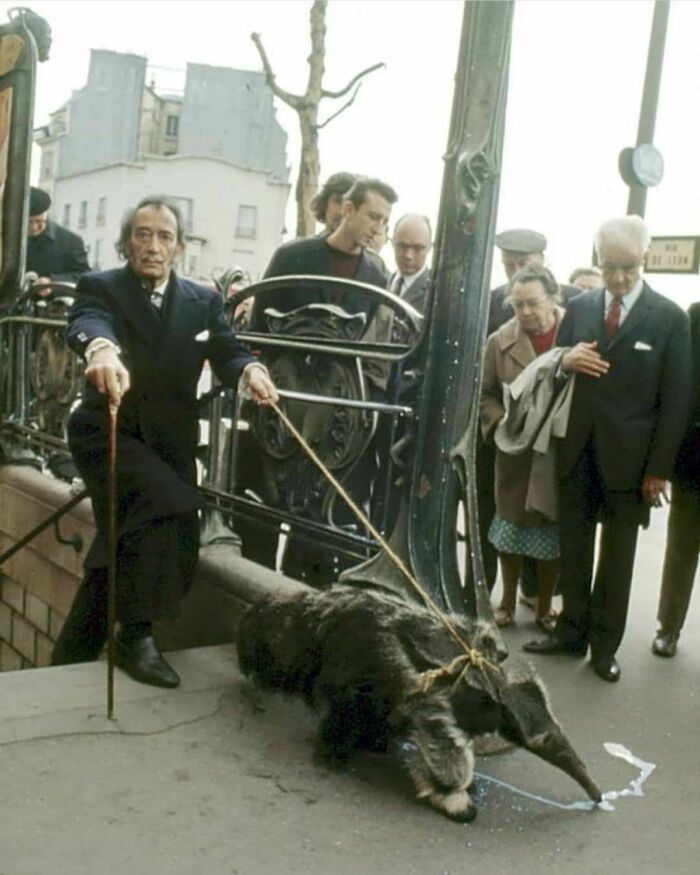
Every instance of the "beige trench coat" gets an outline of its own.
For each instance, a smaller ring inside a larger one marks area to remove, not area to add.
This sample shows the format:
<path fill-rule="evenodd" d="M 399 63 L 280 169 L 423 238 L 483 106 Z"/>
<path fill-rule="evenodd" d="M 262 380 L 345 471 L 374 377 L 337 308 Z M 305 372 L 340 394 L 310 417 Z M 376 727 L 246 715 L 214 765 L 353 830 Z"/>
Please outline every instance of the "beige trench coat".
<path fill-rule="evenodd" d="M 519 375 L 536 357 L 532 344 L 517 319 L 515 316 L 488 338 L 485 351 L 480 404 L 480 416 L 482 433 L 486 442 L 492 442 L 495 430 L 505 412 L 503 402 L 503 385 L 512 383 Z M 496 512 L 502 519 L 516 524 L 530 526 L 541 525 L 549 521 L 539 513 L 525 510 L 533 456 L 531 450 L 518 455 L 506 455 L 497 448 L 495 467 L 495 492 Z M 557 307 L 557 320 L 559 325 L 564 314 L 563 309 Z"/>

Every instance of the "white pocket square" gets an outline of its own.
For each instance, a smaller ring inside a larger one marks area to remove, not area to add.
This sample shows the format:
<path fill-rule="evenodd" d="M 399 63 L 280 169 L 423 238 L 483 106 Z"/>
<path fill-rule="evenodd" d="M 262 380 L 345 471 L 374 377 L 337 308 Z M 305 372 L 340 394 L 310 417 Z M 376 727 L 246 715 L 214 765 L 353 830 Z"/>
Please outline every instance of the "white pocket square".
<path fill-rule="evenodd" d="M 634 350 L 648 351 L 652 351 L 652 346 L 646 343 L 641 341 L 637 341 L 634 346 Z"/>
<path fill-rule="evenodd" d="M 194 339 L 196 341 L 203 342 L 208 341 L 210 337 L 210 333 L 209 329 L 205 329 L 197 334 Z"/>

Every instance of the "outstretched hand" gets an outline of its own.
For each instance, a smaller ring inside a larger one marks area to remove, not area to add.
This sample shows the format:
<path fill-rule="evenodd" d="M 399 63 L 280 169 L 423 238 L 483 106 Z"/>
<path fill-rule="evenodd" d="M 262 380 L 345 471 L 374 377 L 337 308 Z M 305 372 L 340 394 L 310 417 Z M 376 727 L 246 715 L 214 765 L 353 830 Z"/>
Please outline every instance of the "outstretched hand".
<path fill-rule="evenodd" d="M 253 364 L 247 373 L 247 388 L 253 401 L 264 406 L 268 406 L 279 401 L 279 396 L 276 388 L 264 367 L 257 367 Z"/>
<path fill-rule="evenodd" d="M 113 349 L 106 348 L 96 351 L 85 370 L 85 378 L 102 394 L 108 395 L 110 404 L 119 406 L 123 395 L 130 389 L 130 376 L 128 371 L 124 366 L 118 355 Z"/>
<path fill-rule="evenodd" d="M 563 356 L 561 364 L 564 371 L 573 371 L 595 377 L 600 377 L 607 373 L 610 367 L 610 363 L 604 359 L 597 350 L 597 341 L 591 342 L 579 342 Z"/>

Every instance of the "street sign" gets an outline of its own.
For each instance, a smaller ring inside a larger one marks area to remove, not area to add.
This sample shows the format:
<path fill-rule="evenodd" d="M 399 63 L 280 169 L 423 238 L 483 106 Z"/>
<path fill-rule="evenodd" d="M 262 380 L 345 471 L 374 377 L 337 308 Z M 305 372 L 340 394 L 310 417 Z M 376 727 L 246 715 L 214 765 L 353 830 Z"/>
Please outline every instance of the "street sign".
<path fill-rule="evenodd" d="M 645 273 L 686 274 L 697 274 L 700 264 L 700 237 L 654 237 L 647 253 L 645 263 Z"/>

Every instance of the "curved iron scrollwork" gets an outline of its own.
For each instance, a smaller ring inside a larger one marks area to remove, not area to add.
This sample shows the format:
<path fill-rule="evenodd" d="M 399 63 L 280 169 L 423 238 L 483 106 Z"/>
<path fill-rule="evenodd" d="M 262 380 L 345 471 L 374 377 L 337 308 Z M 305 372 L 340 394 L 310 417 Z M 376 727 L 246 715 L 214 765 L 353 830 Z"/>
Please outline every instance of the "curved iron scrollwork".
<path fill-rule="evenodd" d="M 80 392 L 83 364 L 69 349 L 65 343 L 62 327 L 36 327 L 29 359 L 29 378 L 34 393 L 33 410 L 38 428 L 43 432 L 56 437 L 63 437 L 68 415 Z M 36 308 L 42 317 L 54 320 L 64 320 L 72 301 L 70 297 L 62 296 L 38 302 Z"/>
<path fill-rule="evenodd" d="M 266 481 L 273 485 L 272 502 L 278 507 L 316 521 L 332 524 L 336 493 L 284 428 L 275 414 L 263 408 L 256 408 L 251 414 L 251 427 L 264 456 L 264 464 L 270 468 Z M 283 402 L 289 417 L 324 463 L 341 481 L 347 477 L 368 448 L 376 425 L 376 415 L 361 409 L 340 406 L 316 405 L 304 402 L 289 400 Z M 327 355 L 286 350 L 269 356 L 267 363 L 273 380 L 279 389 L 341 399 L 367 400 L 367 387 L 362 369 L 357 359 L 339 359 Z M 314 304 L 286 313 L 272 309 L 265 312 L 267 324 L 274 335 L 359 341 L 365 328 L 365 314 L 349 314 L 334 305 Z"/>
<path fill-rule="evenodd" d="M 455 190 L 458 214 L 457 219 L 458 223 L 466 233 L 472 233 L 471 221 L 475 216 L 483 185 L 496 174 L 496 164 L 483 147 L 475 152 L 463 152 L 456 163 L 455 174 Z"/>

